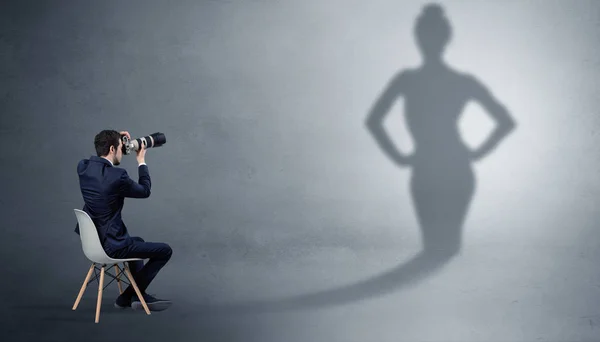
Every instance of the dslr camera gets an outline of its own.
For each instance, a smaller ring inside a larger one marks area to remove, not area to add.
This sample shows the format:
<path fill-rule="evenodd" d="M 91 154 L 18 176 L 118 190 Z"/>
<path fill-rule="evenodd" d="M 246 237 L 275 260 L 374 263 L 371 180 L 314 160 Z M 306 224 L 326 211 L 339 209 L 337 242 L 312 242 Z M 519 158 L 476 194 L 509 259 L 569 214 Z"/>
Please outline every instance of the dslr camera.
<path fill-rule="evenodd" d="M 123 143 L 122 147 L 122 151 L 124 155 L 130 155 L 133 151 L 137 152 L 140 148 L 142 146 L 147 149 L 150 148 L 159 147 L 166 143 L 166 138 L 164 133 L 157 132 L 146 136 L 130 140 L 127 136 L 123 135 L 122 138 Z"/>

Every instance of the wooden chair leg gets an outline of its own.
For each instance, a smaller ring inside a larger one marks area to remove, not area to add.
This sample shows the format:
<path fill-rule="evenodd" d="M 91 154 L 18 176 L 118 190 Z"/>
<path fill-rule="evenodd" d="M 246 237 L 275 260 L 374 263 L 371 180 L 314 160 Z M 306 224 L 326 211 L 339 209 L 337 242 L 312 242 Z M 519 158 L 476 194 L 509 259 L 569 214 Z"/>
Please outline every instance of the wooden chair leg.
<path fill-rule="evenodd" d="M 130 271 L 128 263 L 124 263 L 125 267 L 125 271 L 127 275 L 129 278 L 130 282 L 134 289 L 143 307 L 147 314 L 147 316 L 151 314 L 147 305 L 135 281 Z"/>
<path fill-rule="evenodd" d="M 99 322 L 100 311 L 101 307 L 102 295 L 104 279 L 105 266 L 103 265 L 101 269 L 100 277 L 99 282 L 98 295 L 96 312 L 95 323 Z"/>
<path fill-rule="evenodd" d="M 119 293 L 122 294 L 123 292 L 123 291 L 120 279 L 120 275 L 122 272 L 118 265 L 119 264 L 115 264 L 115 271 Z"/>
<path fill-rule="evenodd" d="M 95 263 L 91 263 L 93 264 L 91 265 L 84 281 L 77 297 L 73 307 L 72 306 L 72 310 L 76 310 L 78 306 L 90 279 L 95 266 Z"/>

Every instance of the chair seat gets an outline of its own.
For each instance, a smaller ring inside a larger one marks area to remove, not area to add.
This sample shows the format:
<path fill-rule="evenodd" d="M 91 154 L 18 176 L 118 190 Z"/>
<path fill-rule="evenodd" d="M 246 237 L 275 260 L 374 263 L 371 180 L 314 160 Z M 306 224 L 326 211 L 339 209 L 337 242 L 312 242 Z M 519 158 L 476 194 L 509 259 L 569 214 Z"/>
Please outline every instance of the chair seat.
<path fill-rule="evenodd" d="M 137 258 L 116 259 L 106 256 L 108 257 L 96 257 L 92 259 L 92 258 L 87 258 L 91 261 L 97 264 L 106 264 L 108 265 L 115 264 L 132 261 L 140 261 L 145 259 Z"/>
<path fill-rule="evenodd" d="M 84 210 L 74 209 L 80 228 L 80 237 L 83 251 L 86 257 L 91 261 L 98 264 L 114 264 L 132 261 L 144 260 L 145 259 L 137 258 L 115 259 L 107 255 L 102 245 L 101 245 L 97 230 L 94 223 L 90 217 Z"/>

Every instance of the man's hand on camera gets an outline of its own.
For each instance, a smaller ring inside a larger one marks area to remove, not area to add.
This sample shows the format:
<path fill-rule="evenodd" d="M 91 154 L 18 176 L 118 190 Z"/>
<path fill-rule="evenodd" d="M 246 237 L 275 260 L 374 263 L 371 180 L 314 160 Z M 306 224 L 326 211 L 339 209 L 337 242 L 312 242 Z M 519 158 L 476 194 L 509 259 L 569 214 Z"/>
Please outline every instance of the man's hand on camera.
<path fill-rule="evenodd" d="M 128 140 L 131 140 L 131 136 L 130 136 L 129 132 L 125 131 L 121 131 L 120 134 L 122 137 L 123 135 L 127 136 Z"/>
<path fill-rule="evenodd" d="M 138 162 L 138 164 L 142 164 L 145 163 L 145 156 L 146 150 L 144 144 L 141 144 L 139 150 L 136 152 L 137 154 L 136 158 Z"/>

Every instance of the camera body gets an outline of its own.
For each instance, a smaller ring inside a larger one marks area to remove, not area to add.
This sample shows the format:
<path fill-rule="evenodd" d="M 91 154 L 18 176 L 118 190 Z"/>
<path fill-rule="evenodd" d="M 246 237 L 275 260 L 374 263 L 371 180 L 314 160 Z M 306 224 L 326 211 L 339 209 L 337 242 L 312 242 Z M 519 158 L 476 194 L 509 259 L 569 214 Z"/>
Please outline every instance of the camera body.
<path fill-rule="evenodd" d="M 146 149 L 150 148 L 159 147 L 166 143 L 166 138 L 164 133 L 157 132 L 146 136 L 130 140 L 127 136 L 123 135 L 122 138 L 123 143 L 122 147 L 122 151 L 124 155 L 128 155 L 135 151 L 136 153 L 143 145 Z"/>

